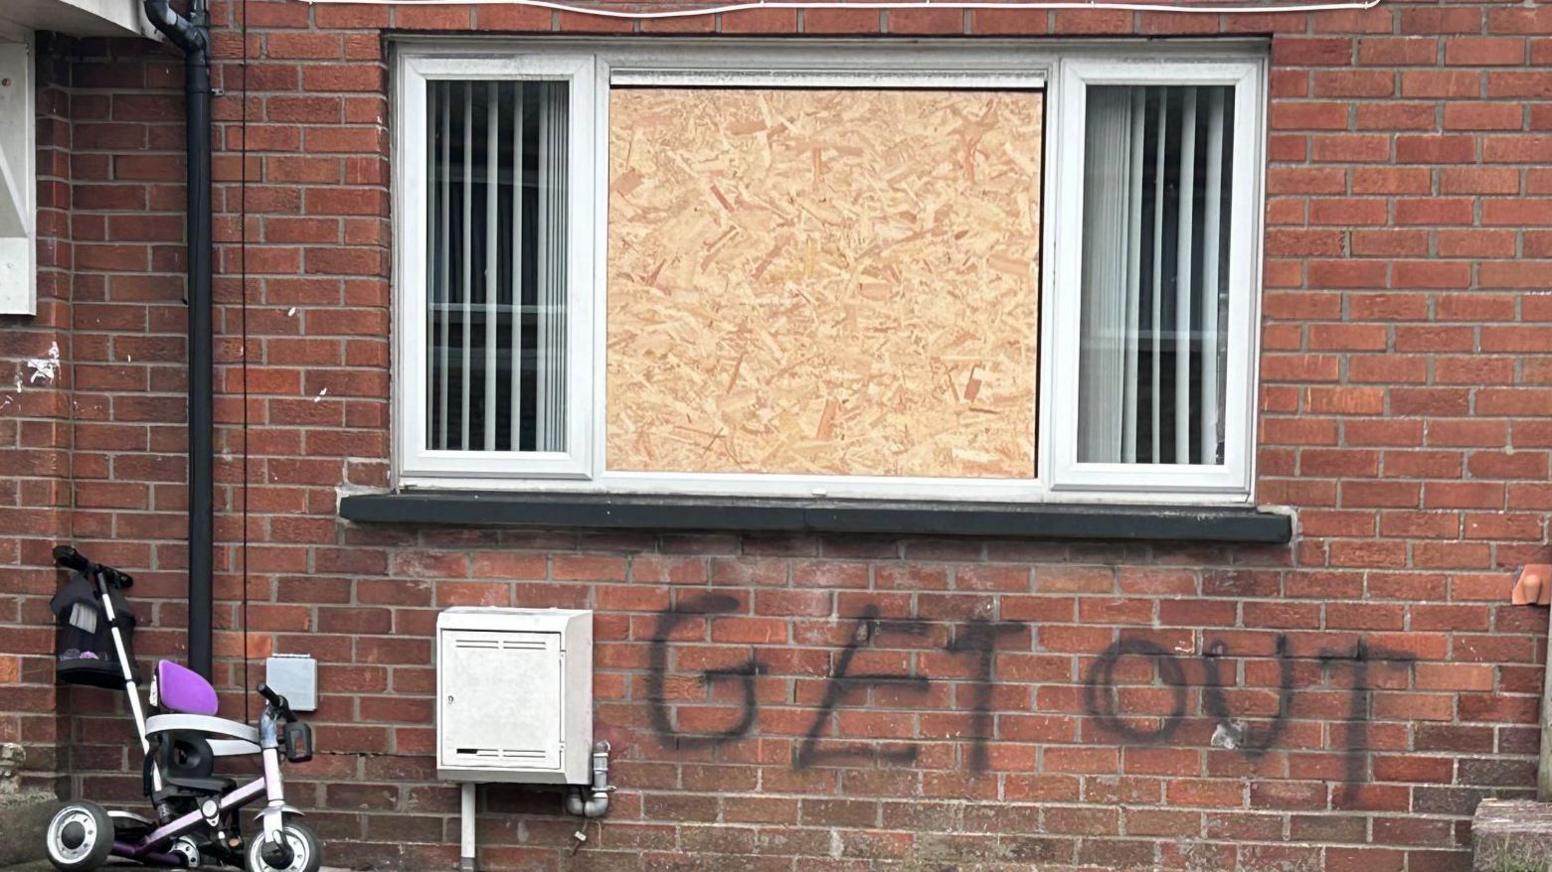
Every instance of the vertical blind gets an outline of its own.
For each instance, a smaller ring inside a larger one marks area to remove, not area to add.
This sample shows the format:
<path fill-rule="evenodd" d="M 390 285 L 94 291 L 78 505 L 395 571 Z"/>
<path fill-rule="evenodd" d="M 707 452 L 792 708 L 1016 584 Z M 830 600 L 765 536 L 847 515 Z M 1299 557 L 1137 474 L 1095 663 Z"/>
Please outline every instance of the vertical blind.
<path fill-rule="evenodd" d="M 427 445 L 434 450 L 545 452 L 566 451 L 566 305 L 568 88 L 564 82 L 434 81 L 428 84 L 428 152 L 432 163 L 428 195 L 428 276 Z"/>
<path fill-rule="evenodd" d="M 1223 464 L 1224 373 L 1228 306 L 1228 246 L 1233 152 L 1233 88 L 1214 86 L 1092 86 L 1087 90 L 1079 376 L 1078 458 L 1082 463 Z"/>

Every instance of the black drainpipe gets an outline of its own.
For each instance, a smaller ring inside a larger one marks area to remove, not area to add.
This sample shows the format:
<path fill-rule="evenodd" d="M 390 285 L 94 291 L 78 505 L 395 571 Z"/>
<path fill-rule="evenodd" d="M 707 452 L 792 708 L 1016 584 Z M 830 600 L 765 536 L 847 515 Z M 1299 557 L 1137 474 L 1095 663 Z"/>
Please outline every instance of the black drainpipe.
<path fill-rule="evenodd" d="M 189 474 L 188 525 L 188 666 L 207 678 L 212 678 L 213 443 L 213 317 L 212 294 L 211 110 L 210 47 L 208 0 L 190 0 L 187 18 L 170 8 L 168 0 L 143 0 L 144 12 L 152 24 L 183 52 L 185 60 L 187 181 L 187 337 L 189 360 L 188 391 Z"/>

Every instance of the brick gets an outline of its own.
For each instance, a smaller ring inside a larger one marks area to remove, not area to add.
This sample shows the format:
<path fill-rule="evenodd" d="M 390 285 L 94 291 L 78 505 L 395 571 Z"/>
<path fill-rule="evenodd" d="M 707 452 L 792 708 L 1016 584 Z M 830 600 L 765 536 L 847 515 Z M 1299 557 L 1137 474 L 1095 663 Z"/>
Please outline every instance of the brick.
<path fill-rule="evenodd" d="M 1427 194 L 1432 192 L 1431 170 L 1422 168 L 1385 167 L 1355 169 L 1353 180 L 1353 192 L 1361 194 Z"/>
<path fill-rule="evenodd" d="M 1059 10 L 1053 13 L 1051 19 L 1051 34 L 1089 35 L 1126 33 L 1132 31 L 1133 13 L 1117 10 L 1084 9 L 1086 10 Z"/>
<path fill-rule="evenodd" d="M 1552 135 L 1547 136 L 1494 136 L 1485 139 L 1483 145 L 1483 160 L 1492 163 L 1528 163 L 1543 162 L 1552 158 Z M 1511 126 L 1518 127 L 1517 123 Z"/>
<path fill-rule="evenodd" d="M 1337 71 L 1318 71 L 1314 73 L 1312 92 L 1316 98 L 1345 97 L 1388 97 L 1394 95 L 1396 88 L 1396 74 L 1390 71 L 1353 69 Z"/>
<path fill-rule="evenodd" d="M 1397 224 L 1410 226 L 1423 225 L 1469 225 L 1474 223 L 1474 204 L 1470 199 L 1441 197 L 1428 199 L 1400 200 L 1395 204 L 1395 220 Z"/>
<path fill-rule="evenodd" d="M 1381 199 L 1360 199 L 1352 197 L 1333 197 L 1329 198 L 1312 198 L 1308 201 L 1309 209 L 1309 224 L 1317 226 L 1336 226 L 1345 227 L 1368 226 L 1380 227 L 1391 223 L 1389 203 Z M 1371 183 L 1378 180 L 1366 176 L 1365 183 Z"/>
<path fill-rule="evenodd" d="M 1442 70 L 1409 70 L 1402 73 L 1401 96 L 1405 98 L 1476 98 L 1484 95 L 1483 76 L 1479 71 Z"/>
<path fill-rule="evenodd" d="M 1467 103 L 1455 102 L 1444 105 L 1444 129 L 1449 130 L 1520 130 L 1524 124 L 1524 112 L 1521 106 L 1504 103 Z M 1494 160 L 1488 153 L 1484 148 L 1484 159 Z"/>
<path fill-rule="evenodd" d="M 1486 79 L 1486 96 L 1490 98 L 1520 98 L 1547 99 L 1552 96 L 1552 73 L 1542 72 L 1495 71 Z"/>
<path fill-rule="evenodd" d="M 803 11 L 801 18 L 803 32 L 813 34 L 875 34 L 880 32 L 885 15 L 875 10 L 863 9 L 814 9 Z"/>
<path fill-rule="evenodd" d="M 1396 160 L 1402 163 L 1472 163 L 1476 157 L 1476 142 L 1472 137 L 1456 135 L 1409 135 L 1398 136 L 1396 143 Z"/>
<path fill-rule="evenodd" d="M 540 32 L 552 30 L 553 16 L 551 10 L 529 7 L 480 6 L 475 9 L 477 29 L 484 31 L 529 32 Z"/>
<path fill-rule="evenodd" d="M 1352 62 L 1353 50 L 1353 40 L 1340 37 L 1299 38 L 1279 36 L 1272 43 L 1273 64 L 1295 66 L 1345 66 Z"/>
<path fill-rule="evenodd" d="M 1522 39 L 1495 37 L 1452 37 L 1444 41 L 1445 64 L 1472 66 L 1519 66 L 1526 62 L 1526 42 Z"/>
<path fill-rule="evenodd" d="M 1388 137 L 1377 135 L 1321 135 L 1312 138 L 1312 159 L 1317 162 L 1381 162 L 1390 159 L 1390 141 Z"/>
<path fill-rule="evenodd" d="M 1349 123 L 1350 109 L 1347 104 L 1335 102 L 1280 102 L 1274 104 L 1269 115 L 1269 124 L 1273 130 L 1346 130 Z"/>
<path fill-rule="evenodd" d="M 1437 109 L 1433 103 L 1403 102 L 1393 100 L 1376 103 L 1361 103 L 1356 106 L 1356 129 L 1389 131 L 1400 130 L 1433 130 L 1437 128 Z M 1403 88 L 1411 83 L 1404 77 Z M 1414 93 L 1407 96 L 1427 96 Z"/>
<path fill-rule="evenodd" d="M 970 14 L 970 32 L 984 36 L 1026 36 L 1046 33 L 1046 16 L 1033 9 L 974 9 Z"/>
<path fill-rule="evenodd" d="M 1484 14 L 1481 8 L 1464 7 L 1413 9 L 1402 10 L 1400 21 L 1400 32 L 1405 33 L 1430 33 L 1461 34 L 1481 33 L 1484 23 Z"/>
<path fill-rule="evenodd" d="M 1543 34 L 1552 33 L 1552 19 L 1544 8 L 1496 8 L 1489 11 L 1487 22 L 1488 33 L 1517 34 Z"/>
<path fill-rule="evenodd" d="M 1357 60 L 1359 64 L 1382 66 L 1420 66 L 1433 64 L 1438 57 L 1440 41 L 1433 37 L 1366 37 L 1358 40 Z"/>
<path fill-rule="evenodd" d="M 307 59 L 311 60 L 332 59 L 341 59 L 343 55 L 343 43 L 340 36 L 328 33 L 300 33 L 279 32 L 269 34 L 265 40 L 265 55 L 270 58 L 283 59 Z"/>
<path fill-rule="evenodd" d="M 962 10 L 952 9 L 932 9 L 930 10 L 895 10 L 888 13 L 886 24 L 887 32 L 903 34 L 960 34 L 964 32 L 966 15 Z"/>
<path fill-rule="evenodd" d="M 1520 186 L 1519 172 L 1514 169 L 1481 167 L 1449 167 L 1440 171 L 1440 192 L 1444 194 L 1511 194 L 1519 192 Z"/>

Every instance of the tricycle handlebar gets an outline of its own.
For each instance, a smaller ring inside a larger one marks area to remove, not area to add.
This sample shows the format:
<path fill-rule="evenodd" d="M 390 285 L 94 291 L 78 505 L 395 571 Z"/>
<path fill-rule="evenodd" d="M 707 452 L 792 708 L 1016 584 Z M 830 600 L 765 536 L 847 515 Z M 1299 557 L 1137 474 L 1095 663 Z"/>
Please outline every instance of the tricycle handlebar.
<path fill-rule="evenodd" d="M 129 574 L 105 565 L 96 564 L 71 546 L 58 544 L 51 552 L 56 565 L 80 572 L 90 577 L 94 572 L 100 574 L 108 584 L 121 589 L 131 588 L 134 578 Z"/>

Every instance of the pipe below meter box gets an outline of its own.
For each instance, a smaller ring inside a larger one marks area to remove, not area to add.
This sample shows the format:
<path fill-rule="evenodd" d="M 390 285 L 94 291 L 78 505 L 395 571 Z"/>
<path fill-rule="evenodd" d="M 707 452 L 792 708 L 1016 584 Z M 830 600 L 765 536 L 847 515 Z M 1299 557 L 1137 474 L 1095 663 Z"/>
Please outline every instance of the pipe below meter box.
<path fill-rule="evenodd" d="M 213 307 L 212 291 L 211 110 L 210 40 L 208 0 L 191 0 L 187 17 L 172 9 L 168 0 L 143 0 L 144 11 L 151 24 L 183 53 L 185 70 L 187 181 L 187 244 L 188 440 L 188 665 L 208 680 L 213 672 L 212 596 L 213 526 Z"/>

